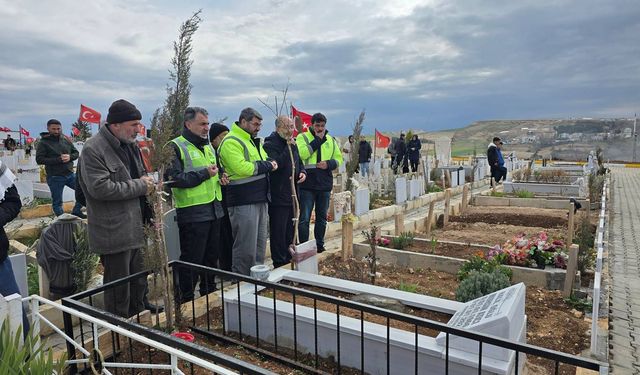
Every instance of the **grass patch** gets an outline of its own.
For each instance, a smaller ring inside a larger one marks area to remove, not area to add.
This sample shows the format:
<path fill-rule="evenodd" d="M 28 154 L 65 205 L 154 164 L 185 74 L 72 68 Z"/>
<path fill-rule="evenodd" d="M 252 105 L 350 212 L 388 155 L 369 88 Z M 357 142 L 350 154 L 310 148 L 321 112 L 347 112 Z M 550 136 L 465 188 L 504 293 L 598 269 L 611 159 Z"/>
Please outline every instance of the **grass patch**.
<path fill-rule="evenodd" d="M 402 281 L 401 281 L 399 286 L 398 289 L 405 292 L 416 293 L 418 288 L 418 285 L 410 283 L 405 283 Z"/>
<path fill-rule="evenodd" d="M 525 190 L 515 190 L 513 193 L 515 197 L 520 198 L 534 198 L 535 194 L 532 192 Z"/>
<path fill-rule="evenodd" d="M 491 191 L 490 196 L 495 197 L 504 197 L 507 195 L 503 192 L 495 191 Z"/>
<path fill-rule="evenodd" d="M 39 295 L 39 274 L 38 267 L 36 264 L 29 263 L 27 266 L 28 295 Z"/>

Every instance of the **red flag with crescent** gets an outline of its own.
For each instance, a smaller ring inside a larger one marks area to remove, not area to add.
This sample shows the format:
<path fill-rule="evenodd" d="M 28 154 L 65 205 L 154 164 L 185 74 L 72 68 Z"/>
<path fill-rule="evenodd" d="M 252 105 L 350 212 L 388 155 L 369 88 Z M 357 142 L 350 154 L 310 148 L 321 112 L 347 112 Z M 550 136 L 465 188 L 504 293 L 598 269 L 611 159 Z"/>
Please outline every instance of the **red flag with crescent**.
<path fill-rule="evenodd" d="M 375 147 L 382 148 L 388 147 L 391 141 L 390 137 L 384 135 L 376 130 L 375 131 Z"/>
<path fill-rule="evenodd" d="M 25 129 L 21 127 L 19 129 L 20 134 L 25 135 L 23 136 L 28 137 L 30 136 L 30 132 Z"/>
<path fill-rule="evenodd" d="M 296 116 L 300 117 L 303 123 L 303 127 L 302 132 L 306 132 L 311 125 L 311 121 L 312 117 L 311 115 L 300 111 L 295 108 L 296 107 L 291 106 L 292 116 L 295 119 Z M 296 137 L 298 133 L 297 129 L 294 129 L 294 133 L 293 136 Z"/>
<path fill-rule="evenodd" d="M 100 123 L 101 115 L 99 112 L 93 109 L 88 107 L 81 104 L 80 111 L 79 120 L 82 121 L 91 123 L 95 123 L 99 124 Z"/>

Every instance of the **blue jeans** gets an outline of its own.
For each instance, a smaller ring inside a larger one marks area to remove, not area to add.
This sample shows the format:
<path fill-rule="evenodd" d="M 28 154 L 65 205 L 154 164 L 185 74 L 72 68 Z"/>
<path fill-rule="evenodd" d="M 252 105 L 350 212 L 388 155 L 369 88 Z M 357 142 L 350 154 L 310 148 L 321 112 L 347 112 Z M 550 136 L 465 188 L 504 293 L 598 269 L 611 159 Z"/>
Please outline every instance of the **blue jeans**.
<path fill-rule="evenodd" d="M 72 173 L 66 176 L 47 176 L 47 183 L 49 187 L 51 192 L 52 202 L 52 206 L 54 214 L 58 216 L 64 213 L 62 205 L 63 205 L 62 199 L 64 187 L 67 186 L 70 188 L 75 190 L 76 186 L 75 175 L 76 174 Z M 77 201 L 74 206 L 71 214 L 76 214 L 81 213 L 81 204 Z"/>
<path fill-rule="evenodd" d="M 369 162 L 361 162 L 360 164 L 359 162 L 360 168 L 360 175 L 363 177 L 367 177 L 369 174 Z"/>
<path fill-rule="evenodd" d="M 308 241 L 309 237 L 309 225 L 311 213 L 315 204 L 315 221 L 314 232 L 317 248 L 320 249 L 324 247 L 324 239 L 327 223 L 327 214 L 331 192 L 329 191 L 317 191 L 300 189 L 300 208 L 299 237 L 300 243 Z"/>
<path fill-rule="evenodd" d="M 11 261 L 7 257 L 0 265 L 0 292 L 3 296 L 7 296 L 15 293 L 20 294 L 19 288 L 16 281 L 12 268 Z M 23 334 L 25 338 L 29 330 L 29 322 L 27 318 L 26 313 L 23 308 Z M 0 321 L 0 326 L 2 323 Z"/>

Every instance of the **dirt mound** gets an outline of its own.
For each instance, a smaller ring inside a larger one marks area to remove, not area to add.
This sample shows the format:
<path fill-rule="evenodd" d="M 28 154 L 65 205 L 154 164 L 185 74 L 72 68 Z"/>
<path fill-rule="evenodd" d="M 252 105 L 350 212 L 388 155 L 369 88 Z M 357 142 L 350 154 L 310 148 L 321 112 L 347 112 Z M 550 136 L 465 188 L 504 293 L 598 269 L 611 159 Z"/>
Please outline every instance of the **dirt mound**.
<path fill-rule="evenodd" d="M 454 216 L 450 217 L 450 222 L 457 222 L 470 223 L 481 222 L 497 224 L 515 225 L 519 226 L 534 227 L 538 227 L 542 226 L 546 228 L 564 228 L 567 224 L 567 219 L 562 217 L 553 216 L 541 214 L 531 213 L 526 214 L 518 212 L 501 212 L 470 212 L 460 216 Z"/>

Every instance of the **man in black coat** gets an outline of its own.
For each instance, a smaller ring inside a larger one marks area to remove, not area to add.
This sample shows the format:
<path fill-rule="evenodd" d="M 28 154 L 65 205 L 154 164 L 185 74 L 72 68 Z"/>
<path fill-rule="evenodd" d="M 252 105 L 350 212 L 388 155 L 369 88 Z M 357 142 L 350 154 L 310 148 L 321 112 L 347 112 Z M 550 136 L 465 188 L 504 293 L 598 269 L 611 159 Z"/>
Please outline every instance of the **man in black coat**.
<path fill-rule="evenodd" d="M 402 173 L 408 173 L 409 169 L 408 168 L 407 149 L 405 141 L 405 134 L 401 133 L 400 138 L 395 144 L 394 149 L 395 147 L 395 156 L 394 169 L 393 167 L 394 174 L 397 173 L 397 168 L 401 166 Z"/>
<path fill-rule="evenodd" d="M 303 183 L 307 177 L 293 136 L 294 125 L 292 120 L 285 116 L 279 116 L 275 121 L 276 130 L 266 138 L 263 146 L 269 157 L 275 160 L 278 165 L 278 169 L 270 174 L 271 201 L 269 205 L 270 250 L 274 268 L 277 268 L 290 262 L 291 258 L 288 248 L 293 242 L 294 227 L 293 218 L 293 201 L 291 185 L 292 175 L 296 177 L 296 184 Z M 291 156 L 288 149 L 288 143 L 292 149 L 294 165 L 292 165 Z"/>
<path fill-rule="evenodd" d="M 411 166 L 411 172 L 417 172 L 419 163 L 420 154 L 421 146 L 421 142 L 418 137 L 418 135 L 413 135 L 412 139 L 409 142 L 407 147 L 408 149 L 408 158 L 410 162 Z"/>
<path fill-rule="evenodd" d="M 3 227 L 18 215 L 22 206 L 21 200 L 16 187 L 13 184 L 15 177 L 5 164 L 0 161 L 0 193 L 0 294 L 6 297 L 15 293 L 20 293 L 12 268 L 11 262 L 8 258 L 9 240 Z M 29 329 L 29 322 L 23 310 L 23 334 L 25 337 Z"/>

